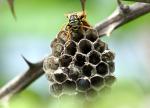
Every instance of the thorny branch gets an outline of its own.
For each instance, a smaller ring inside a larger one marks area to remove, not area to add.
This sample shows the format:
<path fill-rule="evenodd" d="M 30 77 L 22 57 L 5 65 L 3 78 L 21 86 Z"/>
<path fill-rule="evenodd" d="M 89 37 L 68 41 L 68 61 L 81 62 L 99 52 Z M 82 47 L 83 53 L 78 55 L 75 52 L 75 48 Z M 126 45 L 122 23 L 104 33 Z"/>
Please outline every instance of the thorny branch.
<path fill-rule="evenodd" d="M 103 22 L 98 23 L 94 28 L 97 30 L 100 37 L 106 35 L 108 35 L 117 28 L 137 18 L 150 12 L 150 4 L 140 3 L 136 3 L 130 6 L 127 6 L 127 7 L 123 5 L 119 5 L 120 7 L 121 8 L 117 8 L 115 12 Z M 0 89 L 0 99 L 9 98 L 17 93 L 21 92 L 22 91 L 27 87 L 33 82 L 37 79 L 44 74 L 42 67 L 43 61 L 33 64 L 28 61 L 24 58 L 29 67 L 29 68 L 26 72 L 21 75 L 18 76 L 11 81 L 9 82 Z"/>
<path fill-rule="evenodd" d="M 95 29 L 97 30 L 100 37 L 106 35 L 110 35 L 112 31 L 113 31 L 117 28 L 129 22 L 134 20 L 135 19 L 139 18 L 139 17 L 144 15 L 148 13 L 150 13 L 150 4 L 142 3 L 136 3 L 130 6 L 125 6 L 124 5 L 124 10 L 121 8 L 123 8 L 120 4 L 119 6 L 121 6 L 121 7 L 115 10 L 113 14 L 104 21 L 97 24 L 96 23 Z"/>
<path fill-rule="evenodd" d="M 15 78 L 9 82 L 1 88 L 0 89 L 0 99 L 5 98 L 9 98 L 15 94 L 20 92 L 30 85 L 33 82 L 37 79 L 44 74 L 44 72 L 42 68 L 43 62 L 43 61 L 38 62 L 36 63 L 32 63 L 27 60 L 23 57 L 23 58 L 29 67 L 29 69 L 25 72 L 23 74 L 19 75 Z"/>

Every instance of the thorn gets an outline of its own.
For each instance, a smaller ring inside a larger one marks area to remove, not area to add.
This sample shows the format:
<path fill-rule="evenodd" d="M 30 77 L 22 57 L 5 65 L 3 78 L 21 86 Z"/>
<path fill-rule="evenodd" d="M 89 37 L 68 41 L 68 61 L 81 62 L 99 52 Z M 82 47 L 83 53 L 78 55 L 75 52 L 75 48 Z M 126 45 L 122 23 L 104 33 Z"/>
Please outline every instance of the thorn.
<path fill-rule="evenodd" d="M 12 14 L 15 20 L 17 20 L 17 19 L 14 7 L 14 0 L 7 0 L 8 3 Z"/>
<path fill-rule="evenodd" d="M 122 0 L 117 0 L 118 5 L 122 13 L 125 14 L 129 13 L 130 9 L 129 10 L 129 6 L 125 5 L 120 1 Z"/>
<path fill-rule="evenodd" d="M 22 57 L 29 67 L 33 67 L 34 64 L 29 61 L 22 55 L 21 54 Z"/>
<path fill-rule="evenodd" d="M 83 13 L 85 13 L 85 6 L 86 0 L 80 0 Z"/>

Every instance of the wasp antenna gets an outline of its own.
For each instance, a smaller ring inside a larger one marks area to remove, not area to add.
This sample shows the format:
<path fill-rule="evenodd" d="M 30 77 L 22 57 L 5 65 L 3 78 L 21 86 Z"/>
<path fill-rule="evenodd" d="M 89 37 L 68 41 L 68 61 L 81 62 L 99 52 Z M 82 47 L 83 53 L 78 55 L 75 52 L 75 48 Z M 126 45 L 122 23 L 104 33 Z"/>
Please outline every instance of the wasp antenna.
<path fill-rule="evenodd" d="M 85 13 L 85 6 L 86 0 L 80 0 L 82 8 L 83 13 Z"/>

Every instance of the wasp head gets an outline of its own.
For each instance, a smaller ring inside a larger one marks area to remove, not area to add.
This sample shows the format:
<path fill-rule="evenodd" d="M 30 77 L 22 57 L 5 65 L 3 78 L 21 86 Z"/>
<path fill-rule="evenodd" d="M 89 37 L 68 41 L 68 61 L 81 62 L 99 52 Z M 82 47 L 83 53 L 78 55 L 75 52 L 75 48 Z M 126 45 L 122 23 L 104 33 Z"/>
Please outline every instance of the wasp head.
<path fill-rule="evenodd" d="M 76 28 L 80 27 L 81 24 L 83 19 L 85 18 L 85 15 L 84 15 L 80 13 L 71 13 L 73 14 L 68 14 L 67 17 L 69 20 L 69 24 L 72 28 Z"/>

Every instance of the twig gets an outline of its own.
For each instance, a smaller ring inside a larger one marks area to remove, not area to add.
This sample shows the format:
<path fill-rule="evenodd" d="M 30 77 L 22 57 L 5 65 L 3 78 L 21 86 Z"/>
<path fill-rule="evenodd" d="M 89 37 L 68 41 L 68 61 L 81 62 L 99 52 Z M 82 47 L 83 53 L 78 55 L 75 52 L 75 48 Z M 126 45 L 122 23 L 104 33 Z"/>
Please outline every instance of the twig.
<path fill-rule="evenodd" d="M 100 37 L 105 35 L 109 35 L 112 31 L 121 26 L 127 23 L 128 22 L 133 20 L 145 14 L 150 12 L 150 4 L 149 4 L 136 3 L 131 6 L 129 6 L 129 9 L 127 13 L 123 13 L 119 8 L 108 18 L 103 22 L 102 23 L 98 23 L 95 27 L 96 31 L 97 30 Z M 23 75 L 18 76 L 13 80 L 9 82 L 0 89 L 0 99 L 5 98 L 9 98 L 17 93 L 21 92 L 22 91 L 27 87 L 33 82 L 37 79 L 44 74 L 42 67 L 43 61 L 33 64 L 28 61 L 25 59 L 26 62 L 29 66 L 29 70 L 22 74 Z"/>

